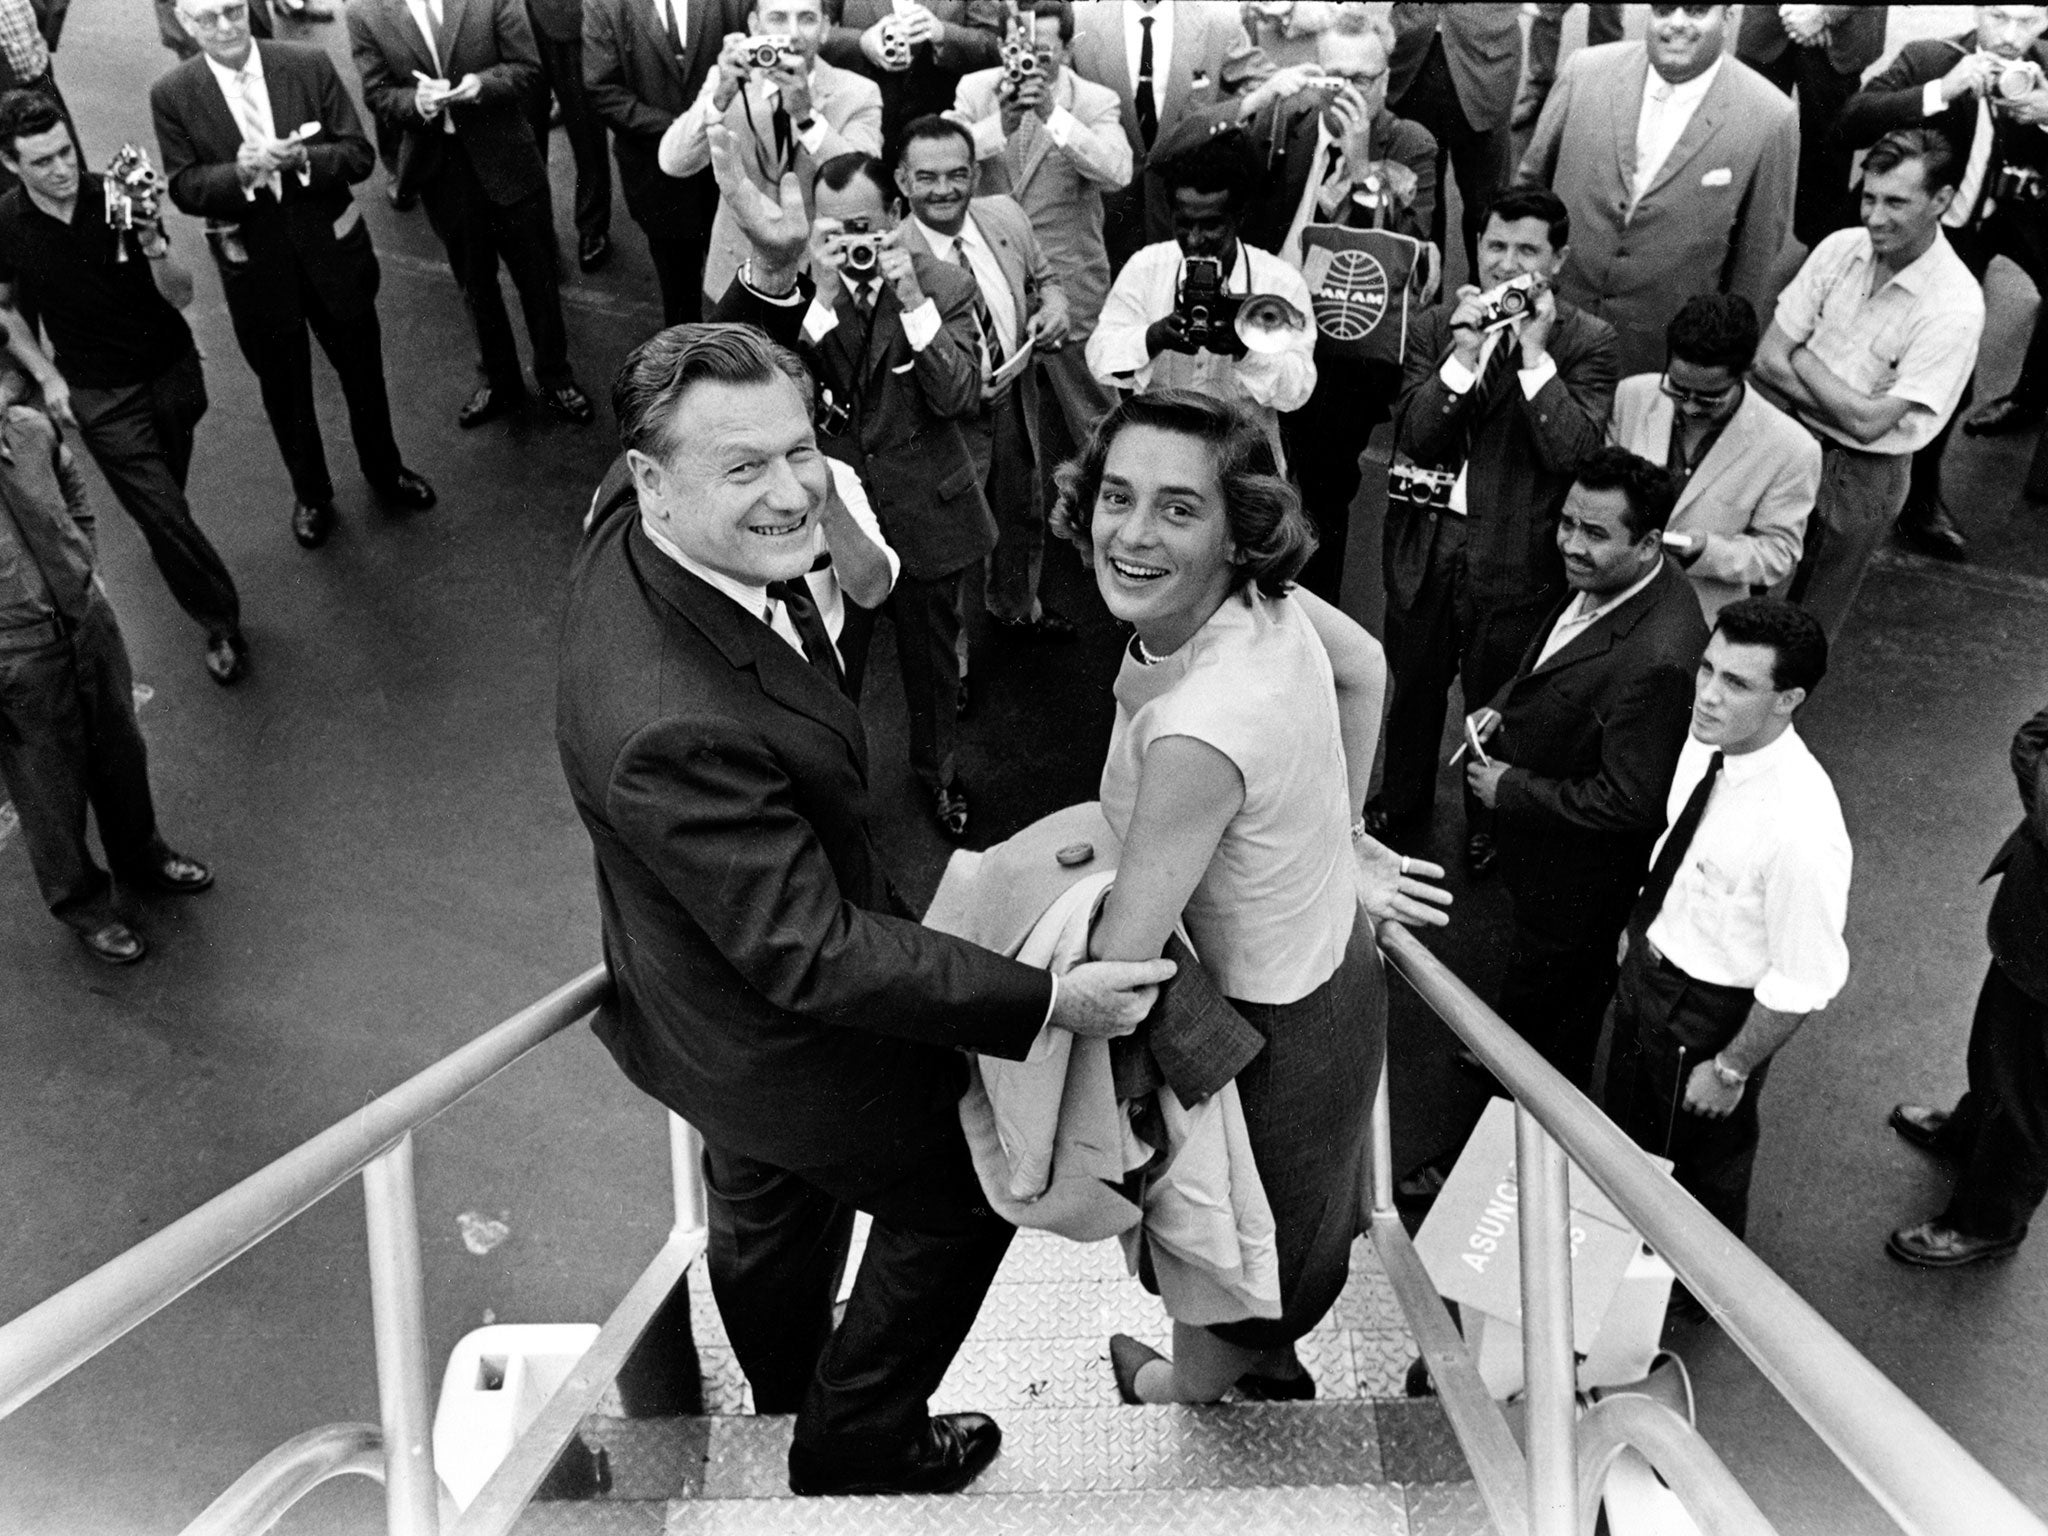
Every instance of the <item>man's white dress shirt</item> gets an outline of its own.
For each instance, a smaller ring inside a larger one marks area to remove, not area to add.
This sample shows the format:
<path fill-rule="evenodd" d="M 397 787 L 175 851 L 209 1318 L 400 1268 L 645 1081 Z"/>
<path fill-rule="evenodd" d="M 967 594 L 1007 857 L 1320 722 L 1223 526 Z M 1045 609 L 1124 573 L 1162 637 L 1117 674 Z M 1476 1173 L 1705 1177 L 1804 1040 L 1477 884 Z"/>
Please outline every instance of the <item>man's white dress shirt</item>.
<path fill-rule="evenodd" d="M 1149 6 L 1131 0 L 1124 8 L 1124 26 L 1128 69 L 1134 96 L 1138 87 L 1144 30 L 1142 23 L 1144 18 L 1151 18 L 1153 65 L 1151 74 L 1154 105 L 1160 117 L 1162 133 L 1165 127 L 1166 83 L 1169 77 L 1174 34 L 1173 3 L 1161 3 Z"/>
<path fill-rule="evenodd" d="M 1719 56 L 1705 72 L 1685 82 L 1672 84 L 1648 66 L 1635 140 L 1635 162 L 1630 208 L 1634 207 L 1650 187 L 1686 129 L 1726 60 Z"/>
<path fill-rule="evenodd" d="M 203 56 L 241 132 L 244 143 L 259 144 L 279 140 L 260 50 L 253 41 L 241 69 L 229 69 L 207 55 Z M 281 175 L 276 173 L 243 187 L 244 198 L 253 202 L 258 187 L 268 187 L 275 199 L 282 200 Z M 302 186 L 310 185 L 311 175 L 309 166 L 296 172 Z"/>
<path fill-rule="evenodd" d="M 959 251 L 963 247 L 1006 358 L 1016 357 L 1019 344 L 1016 299 L 994 250 L 976 225 L 970 212 L 957 236 L 943 234 L 919 220 L 914 221 L 934 257 L 957 268 Z"/>
<path fill-rule="evenodd" d="M 1535 664 L 1541 666 L 1604 615 L 1644 590 L 1657 576 L 1663 565 L 1662 554 L 1645 575 L 1620 592 L 1605 597 L 1581 591 L 1566 605 L 1553 625 Z"/>

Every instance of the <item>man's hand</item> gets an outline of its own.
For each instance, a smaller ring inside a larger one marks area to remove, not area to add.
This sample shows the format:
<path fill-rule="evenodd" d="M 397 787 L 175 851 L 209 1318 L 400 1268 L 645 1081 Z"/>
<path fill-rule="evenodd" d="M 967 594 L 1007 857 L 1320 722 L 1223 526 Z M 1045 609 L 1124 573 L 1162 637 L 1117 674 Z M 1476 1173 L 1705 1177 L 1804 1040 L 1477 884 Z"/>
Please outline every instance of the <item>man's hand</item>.
<path fill-rule="evenodd" d="M 1662 535 L 1662 541 L 1667 552 L 1673 556 L 1682 567 L 1689 567 L 1696 563 L 1703 553 L 1706 543 L 1704 534 L 1667 531 Z"/>
<path fill-rule="evenodd" d="M 909 69 L 911 61 L 904 52 L 892 57 L 884 42 L 885 33 L 898 24 L 893 15 L 870 25 L 859 37 L 858 45 L 863 56 L 876 67 L 891 72 L 901 72 Z"/>
<path fill-rule="evenodd" d="M 276 158 L 264 145 L 245 141 L 238 147 L 236 164 L 239 182 L 245 188 L 254 186 L 273 173 L 276 168 Z"/>
<path fill-rule="evenodd" d="M 1972 53 L 1964 56 L 1941 78 L 1940 91 L 1943 100 L 1951 103 L 1965 95 L 1983 96 L 1993 89 L 1996 73 L 2001 64 L 1994 57 L 1980 53 Z"/>
<path fill-rule="evenodd" d="M 839 239 L 845 228 L 839 219 L 821 215 L 812 224 L 809 240 L 809 267 L 816 286 L 816 300 L 828 309 L 834 306 L 844 284 L 843 269 L 843 254 L 839 247 Z M 793 177 L 785 177 L 785 182 L 793 182 Z"/>
<path fill-rule="evenodd" d="M 1324 72 L 1318 63 L 1304 62 L 1279 69 L 1241 98 L 1240 120 L 1246 120 L 1254 116 L 1267 105 L 1285 100 L 1304 91 L 1311 80 L 1323 78 Z"/>
<path fill-rule="evenodd" d="M 1525 369 L 1535 367 L 1547 353 L 1547 342 L 1557 318 L 1557 306 L 1554 294 L 1547 284 L 1538 284 L 1532 305 L 1520 329 L 1521 366 Z"/>
<path fill-rule="evenodd" d="M 1372 162 L 1372 151 L 1370 118 L 1364 99 L 1348 81 L 1329 103 L 1329 113 L 1338 126 L 1345 175 L 1355 184 L 1362 181 Z"/>
<path fill-rule="evenodd" d="M 1458 299 L 1449 319 L 1453 342 L 1453 354 L 1469 372 L 1477 373 L 1484 334 L 1482 327 L 1483 307 L 1479 302 L 1482 290 L 1469 283 L 1460 286 L 1456 291 Z"/>
<path fill-rule="evenodd" d="M 2037 126 L 2048 122 L 2048 87 L 2016 98 L 2002 99 L 1999 105 L 2001 113 L 2007 120 L 2023 125 Z"/>
<path fill-rule="evenodd" d="M 1102 961 L 1079 964 L 1061 976 L 1050 1022 L 1079 1036 L 1113 1038 L 1131 1034 L 1154 1007 L 1159 985 L 1172 978 L 1177 968 L 1172 961 L 1160 959 L 1148 961 Z"/>
<path fill-rule="evenodd" d="M 1070 319 L 1063 295 L 1057 303 L 1042 299 L 1039 309 L 1031 315 L 1027 328 L 1027 337 L 1037 350 L 1049 352 L 1058 351 L 1066 342 L 1070 333 Z M 1048 290 L 1049 295 L 1059 290 Z"/>
<path fill-rule="evenodd" d="M 1451 905 L 1453 898 L 1449 892 L 1428 882 L 1444 878 L 1443 867 L 1423 860 L 1404 857 L 1369 836 L 1355 840 L 1354 849 L 1359 900 L 1367 915 L 1376 922 L 1390 921 L 1407 926 L 1447 926 L 1448 914 L 1439 909 Z"/>
<path fill-rule="evenodd" d="M 437 117 L 450 93 L 450 87 L 446 81 L 437 79 L 420 79 L 415 86 L 415 108 L 421 117 L 430 122 Z M 253 146 L 243 145 L 245 151 Z"/>
<path fill-rule="evenodd" d="M 1482 745 L 1491 740 L 1498 731 L 1502 722 L 1502 717 L 1499 711 L 1488 706 L 1472 712 L 1468 717 L 1472 730 Z"/>
<path fill-rule="evenodd" d="M 914 3 L 898 10 L 897 17 L 903 27 L 905 37 L 913 47 L 927 43 L 935 46 L 943 37 L 943 27 L 934 13 L 922 3 Z"/>
<path fill-rule="evenodd" d="M 798 59 L 794 64 L 778 64 L 767 73 L 768 80 L 777 87 L 781 105 L 788 115 L 793 126 L 801 123 L 811 115 L 813 106 L 808 72 L 802 60 Z"/>
<path fill-rule="evenodd" d="M 716 65 L 718 79 L 713 98 L 713 105 L 721 114 L 727 109 L 752 73 L 751 66 L 746 62 L 745 55 L 753 39 L 746 32 L 725 33 Z"/>
<path fill-rule="evenodd" d="M 1178 313 L 1171 313 L 1149 325 L 1144 336 L 1148 357 L 1155 357 L 1166 350 L 1193 356 L 1197 349 L 1187 335 Z"/>
<path fill-rule="evenodd" d="M 1714 1068 L 1713 1058 L 1698 1063 L 1689 1075 L 1684 1100 L 1684 1108 L 1689 1113 L 1713 1119 L 1724 1119 L 1735 1111 L 1746 1089 L 1746 1084 L 1737 1084 L 1732 1087 L 1724 1086 Z"/>
<path fill-rule="evenodd" d="M 1474 759 L 1468 761 L 1466 768 L 1467 784 L 1474 795 L 1489 810 L 1496 806 L 1499 783 L 1510 765 L 1497 758 L 1488 763 L 1482 763 Z"/>
<path fill-rule="evenodd" d="M 444 104 L 467 104 L 476 101 L 481 94 L 482 84 L 479 76 L 472 72 L 464 76 L 461 81 L 448 91 L 444 99 Z"/>
<path fill-rule="evenodd" d="M 1813 46 L 1824 42 L 1827 25 L 1827 6 L 1813 4 L 1788 4 L 1778 6 L 1779 19 L 1789 39 L 1796 44 L 1803 46 Z"/>
<path fill-rule="evenodd" d="M 1378 181 L 1380 194 L 1392 208 L 1405 208 L 1412 205 L 1419 186 L 1419 178 L 1412 168 L 1398 161 L 1380 160 L 1368 163 L 1361 174 L 1354 176 L 1354 181 L 1359 187 L 1370 181 Z"/>
<path fill-rule="evenodd" d="M 1052 92 L 1043 76 L 1029 77 L 1013 85 L 1006 80 L 998 87 L 999 103 L 1005 137 L 1012 136 L 1018 131 L 1026 113 L 1036 114 L 1042 121 L 1049 120 L 1053 106 Z"/>
<path fill-rule="evenodd" d="M 918 281 L 911 253 L 901 245 L 899 235 L 893 230 L 885 238 L 879 254 L 878 273 L 892 288 L 902 309 L 906 314 L 923 304 L 926 297 Z"/>
<path fill-rule="evenodd" d="M 52 366 L 44 377 L 38 381 L 45 414 L 59 425 L 76 431 L 80 428 L 71 403 L 71 393 L 68 383 Z"/>
<path fill-rule="evenodd" d="M 751 245 L 761 269 L 755 276 L 794 275 L 811 235 L 800 186 L 793 172 L 781 176 L 777 199 L 772 199 L 746 174 L 737 140 L 722 124 L 711 124 L 705 129 L 713 171 L 723 201 Z"/>

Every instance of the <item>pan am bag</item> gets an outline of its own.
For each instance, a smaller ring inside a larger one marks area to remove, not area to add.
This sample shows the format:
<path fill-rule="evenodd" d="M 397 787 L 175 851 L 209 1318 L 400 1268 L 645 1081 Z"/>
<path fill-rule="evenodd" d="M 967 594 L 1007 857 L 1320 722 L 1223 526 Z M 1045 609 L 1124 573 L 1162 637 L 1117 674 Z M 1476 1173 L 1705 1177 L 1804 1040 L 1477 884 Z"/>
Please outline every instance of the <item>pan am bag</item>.
<path fill-rule="evenodd" d="M 1439 272 L 1439 253 L 1430 243 L 1388 230 L 1311 223 L 1302 230 L 1303 275 L 1311 294 L 1320 355 L 1361 363 L 1381 363 L 1399 367 L 1405 356 L 1412 313 L 1427 305 L 1436 290 Z"/>

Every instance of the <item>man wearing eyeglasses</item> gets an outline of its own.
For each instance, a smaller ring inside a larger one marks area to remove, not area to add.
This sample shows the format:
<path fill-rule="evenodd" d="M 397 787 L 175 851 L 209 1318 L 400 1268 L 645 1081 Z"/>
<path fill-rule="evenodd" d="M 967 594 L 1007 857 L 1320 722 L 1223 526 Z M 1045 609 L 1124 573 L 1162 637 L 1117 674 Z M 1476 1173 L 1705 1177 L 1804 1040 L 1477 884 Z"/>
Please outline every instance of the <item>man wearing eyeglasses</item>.
<path fill-rule="evenodd" d="M 1743 381 L 1760 343 L 1756 312 L 1741 295 L 1697 295 L 1687 301 L 1667 328 L 1668 355 L 1664 372 L 1624 378 L 1617 390 L 1608 441 L 1666 467 L 1679 491 L 1665 535 L 1665 548 L 1688 574 L 1709 623 L 1724 606 L 1743 597 L 1769 595 L 1787 583 L 1797 565 L 1821 478 L 1821 450 L 1809 432 Z"/>

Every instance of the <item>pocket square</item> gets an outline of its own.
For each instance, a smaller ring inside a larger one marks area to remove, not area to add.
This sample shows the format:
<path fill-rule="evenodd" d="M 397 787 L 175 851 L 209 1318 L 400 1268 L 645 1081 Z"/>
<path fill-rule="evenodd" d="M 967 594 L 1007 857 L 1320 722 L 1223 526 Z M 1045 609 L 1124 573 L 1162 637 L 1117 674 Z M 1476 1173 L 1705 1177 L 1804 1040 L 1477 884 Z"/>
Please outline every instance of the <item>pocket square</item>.
<path fill-rule="evenodd" d="M 1732 180 L 1732 172 L 1730 168 L 1723 167 L 1711 170 L 1704 174 L 1700 184 L 1704 187 L 1715 187 L 1731 185 Z"/>

